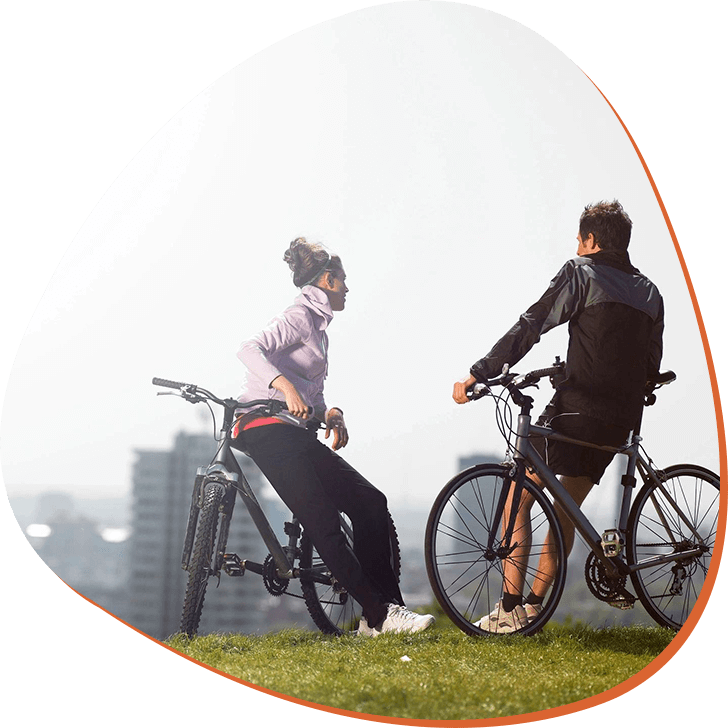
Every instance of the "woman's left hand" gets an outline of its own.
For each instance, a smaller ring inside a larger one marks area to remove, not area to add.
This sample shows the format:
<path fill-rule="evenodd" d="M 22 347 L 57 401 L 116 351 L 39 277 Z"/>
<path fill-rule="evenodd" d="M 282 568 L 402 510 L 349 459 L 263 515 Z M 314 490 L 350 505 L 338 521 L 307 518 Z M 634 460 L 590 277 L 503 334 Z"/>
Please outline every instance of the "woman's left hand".
<path fill-rule="evenodd" d="M 326 419 L 326 428 L 325 437 L 327 440 L 332 430 L 334 433 L 334 439 L 331 448 L 335 451 L 346 446 L 349 440 L 348 432 L 344 420 L 343 414 L 338 408 L 333 408 L 329 410 Z"/>

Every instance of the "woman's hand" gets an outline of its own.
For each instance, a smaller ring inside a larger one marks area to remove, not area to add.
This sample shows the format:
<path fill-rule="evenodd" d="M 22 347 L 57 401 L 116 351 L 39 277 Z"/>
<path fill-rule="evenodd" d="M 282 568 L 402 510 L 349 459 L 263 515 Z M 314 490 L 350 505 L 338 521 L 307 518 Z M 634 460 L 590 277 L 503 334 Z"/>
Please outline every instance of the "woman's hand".
<path fill-rule="evenodd" d="M 288 411 L 295 416 L 305 420 L 309 417 L 310 408 L 303 400 L 293 384 L 285 376 L 281 375 L 271 382 L 271 386 L 284 394 Z"/>
<path fill-rule="evenodd" d="M 454 384 L 452 397 L 457 404 L 464 404 L 470 401 L 467 396 L 468 390 L 474 386 L 478 382 L 471 374 L 467 377 L 459 381 Z"/>
<path fill-rule="evenodd" d="M 335 451 L 346 446 L 349 440 L 348 433 L 344 420 L 343 413 L 337 408 L 331 408 L 328 412 L 326 418 L 326 426 L 325 439 L 328 439 L 330 433 L 334 431 L 334 439 L 331 448 Z"/>

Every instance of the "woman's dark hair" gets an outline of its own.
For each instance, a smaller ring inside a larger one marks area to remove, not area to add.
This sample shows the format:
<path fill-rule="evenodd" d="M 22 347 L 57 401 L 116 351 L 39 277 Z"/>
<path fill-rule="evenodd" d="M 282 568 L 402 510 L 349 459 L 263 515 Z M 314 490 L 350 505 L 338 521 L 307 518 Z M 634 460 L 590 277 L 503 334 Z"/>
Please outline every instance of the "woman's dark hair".
<path fill-rule="evenodd" d="M 310 243 L 302 236 L 292 241 L 284 254 L 283 259 L 288 265 L 292 272 L 293 282 L 297 287 L 315 283 L 324 272 L 342 270 L 341 260 L 338 255 L 331 255 L 324 246 L 317 243 Z"/>
<path fill-rule="evenodd" d="M 586 206 L 580 218 L 579 232 L 583 241 L 589 234 L 593 234 L 595 242 L 602 250 L 627 250 L 631 238 L 632 221 L 617 200 L 610 202 L 602 201 L 595 204 Z"/>

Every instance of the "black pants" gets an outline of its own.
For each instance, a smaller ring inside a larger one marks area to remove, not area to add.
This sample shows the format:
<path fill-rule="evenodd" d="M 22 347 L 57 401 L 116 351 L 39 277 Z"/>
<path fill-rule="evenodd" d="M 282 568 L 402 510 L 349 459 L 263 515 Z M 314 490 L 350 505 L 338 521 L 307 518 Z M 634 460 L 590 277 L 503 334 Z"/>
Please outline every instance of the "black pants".
<path fill-rule="evenodd" d="M 387 505 L 386 497 L 345 461 L 317 439 L 315 432 L 289 425 L 278 424 L 259 427 L 245 431 L 242 444 L 309 536 L 320 556 L 337 580 L 362 607 L 363 613 L 370 625 L 377 625 L 386 615 L 385 603 L 404 604 L 397 580 L 392 568 Z M 353 533 L 353 551 L 340 527 L 339 511 L 345 513 L 351 521 Z"/>

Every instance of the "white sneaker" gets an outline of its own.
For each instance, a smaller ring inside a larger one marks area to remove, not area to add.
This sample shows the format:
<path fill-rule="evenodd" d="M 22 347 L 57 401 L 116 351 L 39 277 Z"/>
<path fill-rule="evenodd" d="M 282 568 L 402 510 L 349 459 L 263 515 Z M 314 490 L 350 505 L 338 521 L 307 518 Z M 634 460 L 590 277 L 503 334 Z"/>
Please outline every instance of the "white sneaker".
<path fill-rule="evenodd" d="M 525 613 L 529 623 L 533 621 L 536 617 L 541 612 L 543 608 L 542 604 L 533 604 L 525 603 L 524 606 Z"/>
<path fill-rule="evenodd" d="M 360 633 L 368 636 L 376 636 L 387 632 L 398 633 L 415 633 L 426 629 L 432 625 L 435 621 L 435 617 L 431 615 L 421 615 L 411 611 L 402 606 L 394 604 L 388 604 L 386 617 L 379 626 L 372 628 L 366 623 L 366 629 L 371 630 L 371 635 L 365 631 Z M 362 629 L 362 625 L 360 621 L 360 630 Z"/>
<path fill-rule="evenodd" d="M 495 607 L 490 614 L 473 623 L 475 626 L 484 631 L 499 634 L 506 634 L 519 630 L 528 625 L 530 620 L 524 607 L 518 605 L 510 612 L 506 612 L 502 606 L 502 600 L 499 600 Z"/>
<path fill-rule="evenodd" d="M 376 636 L 373 628 L 369 627 L 367 620 L 363 615 L 360 620 L 359 626 L 357 630 L 357 635 L 360 636 L 369 636 L 367 637 Z"/>

